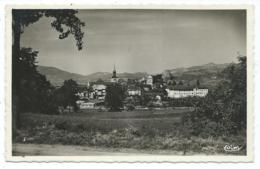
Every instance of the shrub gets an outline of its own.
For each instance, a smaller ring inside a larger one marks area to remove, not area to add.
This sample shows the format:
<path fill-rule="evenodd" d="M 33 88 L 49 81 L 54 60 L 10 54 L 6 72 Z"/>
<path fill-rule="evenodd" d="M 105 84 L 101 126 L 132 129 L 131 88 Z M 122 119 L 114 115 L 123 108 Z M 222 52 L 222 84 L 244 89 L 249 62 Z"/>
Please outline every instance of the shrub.
<path fill-rule="evenodd" d="M 55 127 L 60 130 L 70 130 L 72 128 L 71 124 L 65 121 L 61 121 L 63 122 L 59 122 L 55 124 Z"/>

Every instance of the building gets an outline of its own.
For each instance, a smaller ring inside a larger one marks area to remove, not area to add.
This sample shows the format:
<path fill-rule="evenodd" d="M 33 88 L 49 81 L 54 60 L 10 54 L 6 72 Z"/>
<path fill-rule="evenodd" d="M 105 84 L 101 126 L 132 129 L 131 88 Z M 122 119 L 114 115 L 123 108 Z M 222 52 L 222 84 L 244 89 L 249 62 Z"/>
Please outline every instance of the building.
<path fill-rule="evenodd" d="M 112 73 L 112 77 L 110 81 L 112 83 L 118 83 L 119 78 L 117 77 L 116 72 L 115 66 L 114 64 L 114 69 Z"/>
<path fill-rule="evenodd" d="M 79 99 L 90 99 L 91 97 L 91 90 L 88 85 L 78 85 L 78 91 L 75 95 L 79 97 Z"/>
<path fill-rule="evenodd" d="M 136 86 L 129 86 L 127 90 L 127 94 L 130 96 L 141 96 L 141 88 Z"/>
<path fill-rule="evenodd" d="M 94 93 L 94 98 L 100 100 L 104 100 L 106 95 L 106 87 L 108 87 L 104 84 L 93 84 L 92 88 Z"/>
<path fill-rule="evenodd" d="M 89 98 L 88 95 L 88 91 L 82 91 L 75 94 L 75 95 L 79 97 L 79 99 L 88 99 Z"/>
<path fill-rule="evenodd" d="M 150 74 L 146 79 L 146 84 L 148 85 L 153 86 L 153 78 Z"/>
<path fill-rule="evenodd" d="M 80 100 L 76 102 L 80 109 L 100 109 L 104 108 L 104 103 L 105 102 L 96 100 L 88 101 L 87 102 L 85 101 Z"/>
<path fill-rule="evenodd" d="M 193 97 L 195 96 L 200 97 L 205 97 L 208 93 L 208 89 L 199 89 L 195 88 L 192 90 L 174 90 L 166 89 L 167 95 L 170 98 L 178 98 Z"/>

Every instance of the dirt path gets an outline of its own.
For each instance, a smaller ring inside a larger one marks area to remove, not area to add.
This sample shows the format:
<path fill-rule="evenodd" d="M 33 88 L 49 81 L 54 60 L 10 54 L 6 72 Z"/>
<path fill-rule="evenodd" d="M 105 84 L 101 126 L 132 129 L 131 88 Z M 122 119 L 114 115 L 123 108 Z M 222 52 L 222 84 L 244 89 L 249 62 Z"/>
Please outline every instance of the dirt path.
<path fill-rule="evenodd" d="M 118 149 L 112 148 L 101 148 L 82 146 L 61 145 L 57 145 L 35 144 L 13 144 L 13 155 L 16 156 L 83 156 L 104 155 L 113 155 L 117 156 L 124 155 L 182 155 L 182 152 L 173 151 L 169 150 L 142 150 L 130 149 L 122 148 Z"/>

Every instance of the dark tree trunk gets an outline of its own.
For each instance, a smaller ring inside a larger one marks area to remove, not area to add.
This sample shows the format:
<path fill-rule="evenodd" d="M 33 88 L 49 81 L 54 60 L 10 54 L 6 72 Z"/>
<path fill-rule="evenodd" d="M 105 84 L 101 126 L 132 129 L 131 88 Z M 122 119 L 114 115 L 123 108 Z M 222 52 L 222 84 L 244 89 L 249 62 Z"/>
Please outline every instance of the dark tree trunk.
<path fill-rule="evenodd" d="M 19 62 L 20 54 L 20 42 L 21 26 L 19 22 L 17 20 L 14 13 L 13 14 L 13 21 L 12 26 L 13 34 L 12 32 L 13 37 L 12 52 L 12 131 L 13 139 L 16 134 L 17 128 L 21 127 L 20 126 L 20 121 L 19 102 L 20 104 L 19 97 L 19 83 L 20 79 L 18 75 L 19 69 L 18 60 Z"/>

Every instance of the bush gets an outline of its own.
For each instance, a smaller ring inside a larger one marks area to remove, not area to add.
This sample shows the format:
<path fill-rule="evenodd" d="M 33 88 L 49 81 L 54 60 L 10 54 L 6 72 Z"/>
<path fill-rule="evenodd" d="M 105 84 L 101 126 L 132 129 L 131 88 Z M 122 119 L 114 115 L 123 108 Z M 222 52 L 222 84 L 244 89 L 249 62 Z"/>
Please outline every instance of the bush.
<path fill-rule="evenodd" d="M 72 128 L 71 124 L 65 121 L 61 121 L 63 122 L 57 122 L 59 123 L 55 124 L 55 127 L 60 130 L 70 130 Z"/>

